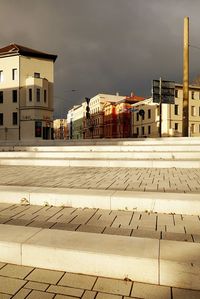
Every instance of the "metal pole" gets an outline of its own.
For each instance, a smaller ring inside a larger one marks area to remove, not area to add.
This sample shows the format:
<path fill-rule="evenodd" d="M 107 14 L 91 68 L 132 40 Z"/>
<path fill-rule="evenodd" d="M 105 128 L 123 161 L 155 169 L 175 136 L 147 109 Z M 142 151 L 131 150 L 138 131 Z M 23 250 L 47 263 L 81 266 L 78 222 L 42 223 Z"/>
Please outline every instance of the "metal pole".
<path fill-rule="evenodd" d="M 189 127 L 189 17 L 185 17 L 184 20 L 184 40 L 183 63 L 183 131 L 182 129 L 183 134 L 181 134 L 185 137 L 188 137 L 189 133 L 188 131 Z"/>
<path fill-rule="evenodd" d="M 160 103 L 159 107 L 160 105 L 160 110 L 159 125 L 159 137 L 162 137 L 162 80 L 160 77 L 159 88 Z"/>

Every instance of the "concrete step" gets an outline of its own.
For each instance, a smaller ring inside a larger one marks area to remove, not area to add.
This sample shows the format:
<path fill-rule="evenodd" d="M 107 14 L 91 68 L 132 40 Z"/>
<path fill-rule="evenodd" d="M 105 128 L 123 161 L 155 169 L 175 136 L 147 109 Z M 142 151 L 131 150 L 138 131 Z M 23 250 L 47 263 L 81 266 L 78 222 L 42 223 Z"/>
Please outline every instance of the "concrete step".
<path fill-rule="evenodd" d="M 200 159 L 175 159 L 177 160 L 171 159 L 139 159 L 121 158 L 121 159 L 91 158 L 64 158 L 66 159 L 60 158 L 4 158 L 0 158 L 0 165 L 15 165 L 38 166 L 52 166 L 85 167 L 110 167 L 143 168 L 200 168 Z"/>
<path fill-rule="evenodd" d="M 71 145 L 65 146 L 20 146 L 8 147 L 1 146 L 0 151 L 19 151 L 42 152 L 169 152 L 180 152 L 185 151 L 183 152 L 191 151 L 196 152 L 200 151 L 200 144 L 184 144 L 174 143 L 170 144 L 164 143 L 156 144 L 140 143 L 142 142 L 131 145 L 84 145 L 84 143 L 78 146 Z"/>
<path fill-rule="evenodd" d="M 146 238 L 106 235 L 91 233 L 44 229 L 0 224 L 0 261 L 3 262 L 55 270 L 94 275 L 131 280 L 146 283 L 158 284 L 195 290 L 199 290 L 200 272 L 199 266 L 200 260 L 199 252 L 200 250 L 200 244 L 196 243 L 176 241 L 160 240 Z"/>
<path fill-rule="evenodd" d="M 200 159 L 200 151 L 194 151 L 190 150 L 190 151 L 175 152 L 171 151 L 162 152 L 154 151 L 148 151 L 143 152 L 137 151 L 111 151 L 82 151 L 84 152 L 78 151 L 73 151 L 75 152 L 69 151 L 58 152 L 50 151 L 14 151 L 0 152 L 0 159 L 11 158 L 31 158 L 35 159 L 35 158 L 58 159 L 56 158 L 63 159 L 68 159 L 72 158 L 79 159 L 77 158 L 86 159 L 174 159 L 172 160 L 179 159 Z"/>
<path fill-rule="evenodd" d="M 52 206 L 60 206 L 80 208 L 93 208 L 117 210 L 134 211 L 142 211 L 160 213 L 170 213 L 190 215 L 200 215 L 200 197 L 199 193 L 183 193 L 151 192 L 121 191 L 106 190 L 84 189 L 56 188 L 12 186 L 0 186 L 0 203 L 19 204 L 43 205 Z"/>
<path fill-rule="evenodd" d="M 87 145 L 137 145 L 154 144 L 152 145 L 158 144 L 156 145 L 167 144 L 200 144 L 200 138 L 198 137 L 175 137 L 169 138 L 171 137 L 166 137 L 164 138 L 131 138 L 127 139 L 123 138 L 107 139 L 91 139 L 69 140 L 42 140 L 34 141 L 30 140 L 22 141 L 10 141 L 6 140 L 0 141 L 0 146 L 13 146 L 11 147 L 18 146 L 56 146 L 54 145 L 63 146 L 69 146 L 76 145 L 74 146 Z"/>

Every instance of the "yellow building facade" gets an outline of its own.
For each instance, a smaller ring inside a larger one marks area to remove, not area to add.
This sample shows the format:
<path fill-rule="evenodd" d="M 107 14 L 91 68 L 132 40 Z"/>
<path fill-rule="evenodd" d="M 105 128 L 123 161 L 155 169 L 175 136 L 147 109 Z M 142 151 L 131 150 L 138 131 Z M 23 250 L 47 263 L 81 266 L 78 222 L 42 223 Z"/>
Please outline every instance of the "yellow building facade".
<path fill-rule="evenodd" d="M 0 140 L 28 140 L 49 139 L 53 139 L 53 95 L 54 73 L 54 63 L 57 57 L 57 56 L 41 52 L 15 44 L 10 45 L 0 49 Z"/>
<path fill-rule="evenodd" d="M 152 97 L 150 98 L 132 105 L 132 121 L 131 125 L 132 129 L 132 136 L 143 137 L 159 137 L 160 117 L 160 109 L 159 104 L 153 103 Z M 182 136 L 182 129 L 183 107 L 183 92 L 181 84 L 175 84 L 175 103 L 170 105 L 171 104 L 162 104 L 162 137 Z M 189 88 L 189 128 L 190 136 L 200 136 L 200 86 L 192 86 L 192 84 Z"/>

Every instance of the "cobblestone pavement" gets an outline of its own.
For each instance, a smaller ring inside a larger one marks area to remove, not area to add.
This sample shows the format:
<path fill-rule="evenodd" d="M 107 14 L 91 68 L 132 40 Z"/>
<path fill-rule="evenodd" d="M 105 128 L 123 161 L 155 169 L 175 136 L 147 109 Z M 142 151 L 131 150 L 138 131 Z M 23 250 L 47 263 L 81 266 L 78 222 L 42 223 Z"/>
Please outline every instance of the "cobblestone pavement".
<path fill-rule="evenodd" d="M 0 185 L 36 186 L 50 187 L 69 188 L 97 189 L 112 190 L 152 191 L 167 192 L 183 192 L 187 193 L 196 192 L 200 192 L 200 169 L 179 169 L 173 168 L 169 169 L 143 168 L 111 168 L 89 167 L 58 167 L 54 166 L 50 167 L 44 166 L 0 166 Z"/>
<path fill-rule="evenodd" d="M 153 213 L 109 210 L 93 209 L 87 209 L 64 207 L 51 207 L 32 205 L 16 205 L 1 203 L 0 206 L 0 224 L 18 225 L 54 229 L 68 230 L 116 235 L 132 236 L 137 237 L 143 237 L 192 242 L 200 242 L 200 216 L 177 215 L 156 213 Z"/>
<path fill-rule="evenodd" d="M 200 291 L 196 291 L 183 289 L 173 288 L 166 286 L 161 286 L 123 280 L 107 278 L 63 272 L 15 265 L 2 263 L 0 261 L 0 299 L 26 299 L 49 299 L 53 298 L 58 299 L 74 299 L 78 298 L 87 299 L 126 299 L 130 298 L 147 299 L 200 299 Z"/>

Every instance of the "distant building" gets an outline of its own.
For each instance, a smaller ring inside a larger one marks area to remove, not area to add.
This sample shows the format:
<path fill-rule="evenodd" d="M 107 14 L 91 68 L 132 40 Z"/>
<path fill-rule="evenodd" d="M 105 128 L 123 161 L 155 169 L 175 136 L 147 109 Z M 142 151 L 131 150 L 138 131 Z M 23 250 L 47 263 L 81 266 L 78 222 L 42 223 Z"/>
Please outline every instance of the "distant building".
<path fill-rule="evenodd" d="M 67 120 L 65 119 L 57 119 L 53 121 L 54 135 L 54 139 L 67 139 Z"/>
<path fill-rule="evenodd" d="M 107 138 L 127 138 L 132 137 L 131 122 L 131 114 L 132 104 L 144 100 L 144 98 L 136 96 L 132 94 L 130 97 L 125 97 L 122 99 L 116 102 L 107 102 L 105 105 L 103 110 L 104 114 L 104 137 Z"/>
<path fill-rule="evenodd" d="M 150 98 L 132 105 L 132 135 L 139 137 L 159 137 L 160 110 L 159 104 L 153 103 L 152 98 Z M 175 84 L 175 103 L 170 105 L 171 104 L 162 104 L 162 136 L 165 137 L 177 136 L 182 136 L 183 107 L 183 88 L 181 84 Z M 195 86 L 189 85 L 189 126 L 190 136 L 200 136 L 200 86 Z M 145 111 L 142 113 L 138 111 L 140 111 Z"/>
<path fill-rule="evenodd" d="M 24 140 L 53 139 L 53 96 L 54 74 L 54 63 L 57 57 L 56 55 L 45 53 L 22 46 L 16 44 L 12 44 L 0 49 L 0 140 L 6 139 L 9 140 Z"/>
<path fill-rule="evenodd" d="M 90 109 L 90 117 L 88 120 L 86 117 L 86 103 L 83 104 L 83 138 L 87 139 L 88 138 L 103 138 L 105 137 L 104 130 L 104 108 L 107 103 L 115 103 L 125 98 L 125 96 L 119 96 L 118 94 L 114 95 L 108 94 L 99 94 L 94 97 L 90 99 L 89 107 Z"/>
<path fill-rule="evenodd" d="M 81 105 L 75 105 L 73 108 L 68 111 L 67 116 L 67 139 L 82 139 L 83 137 L 83 104 L 79 104 Z"/>

